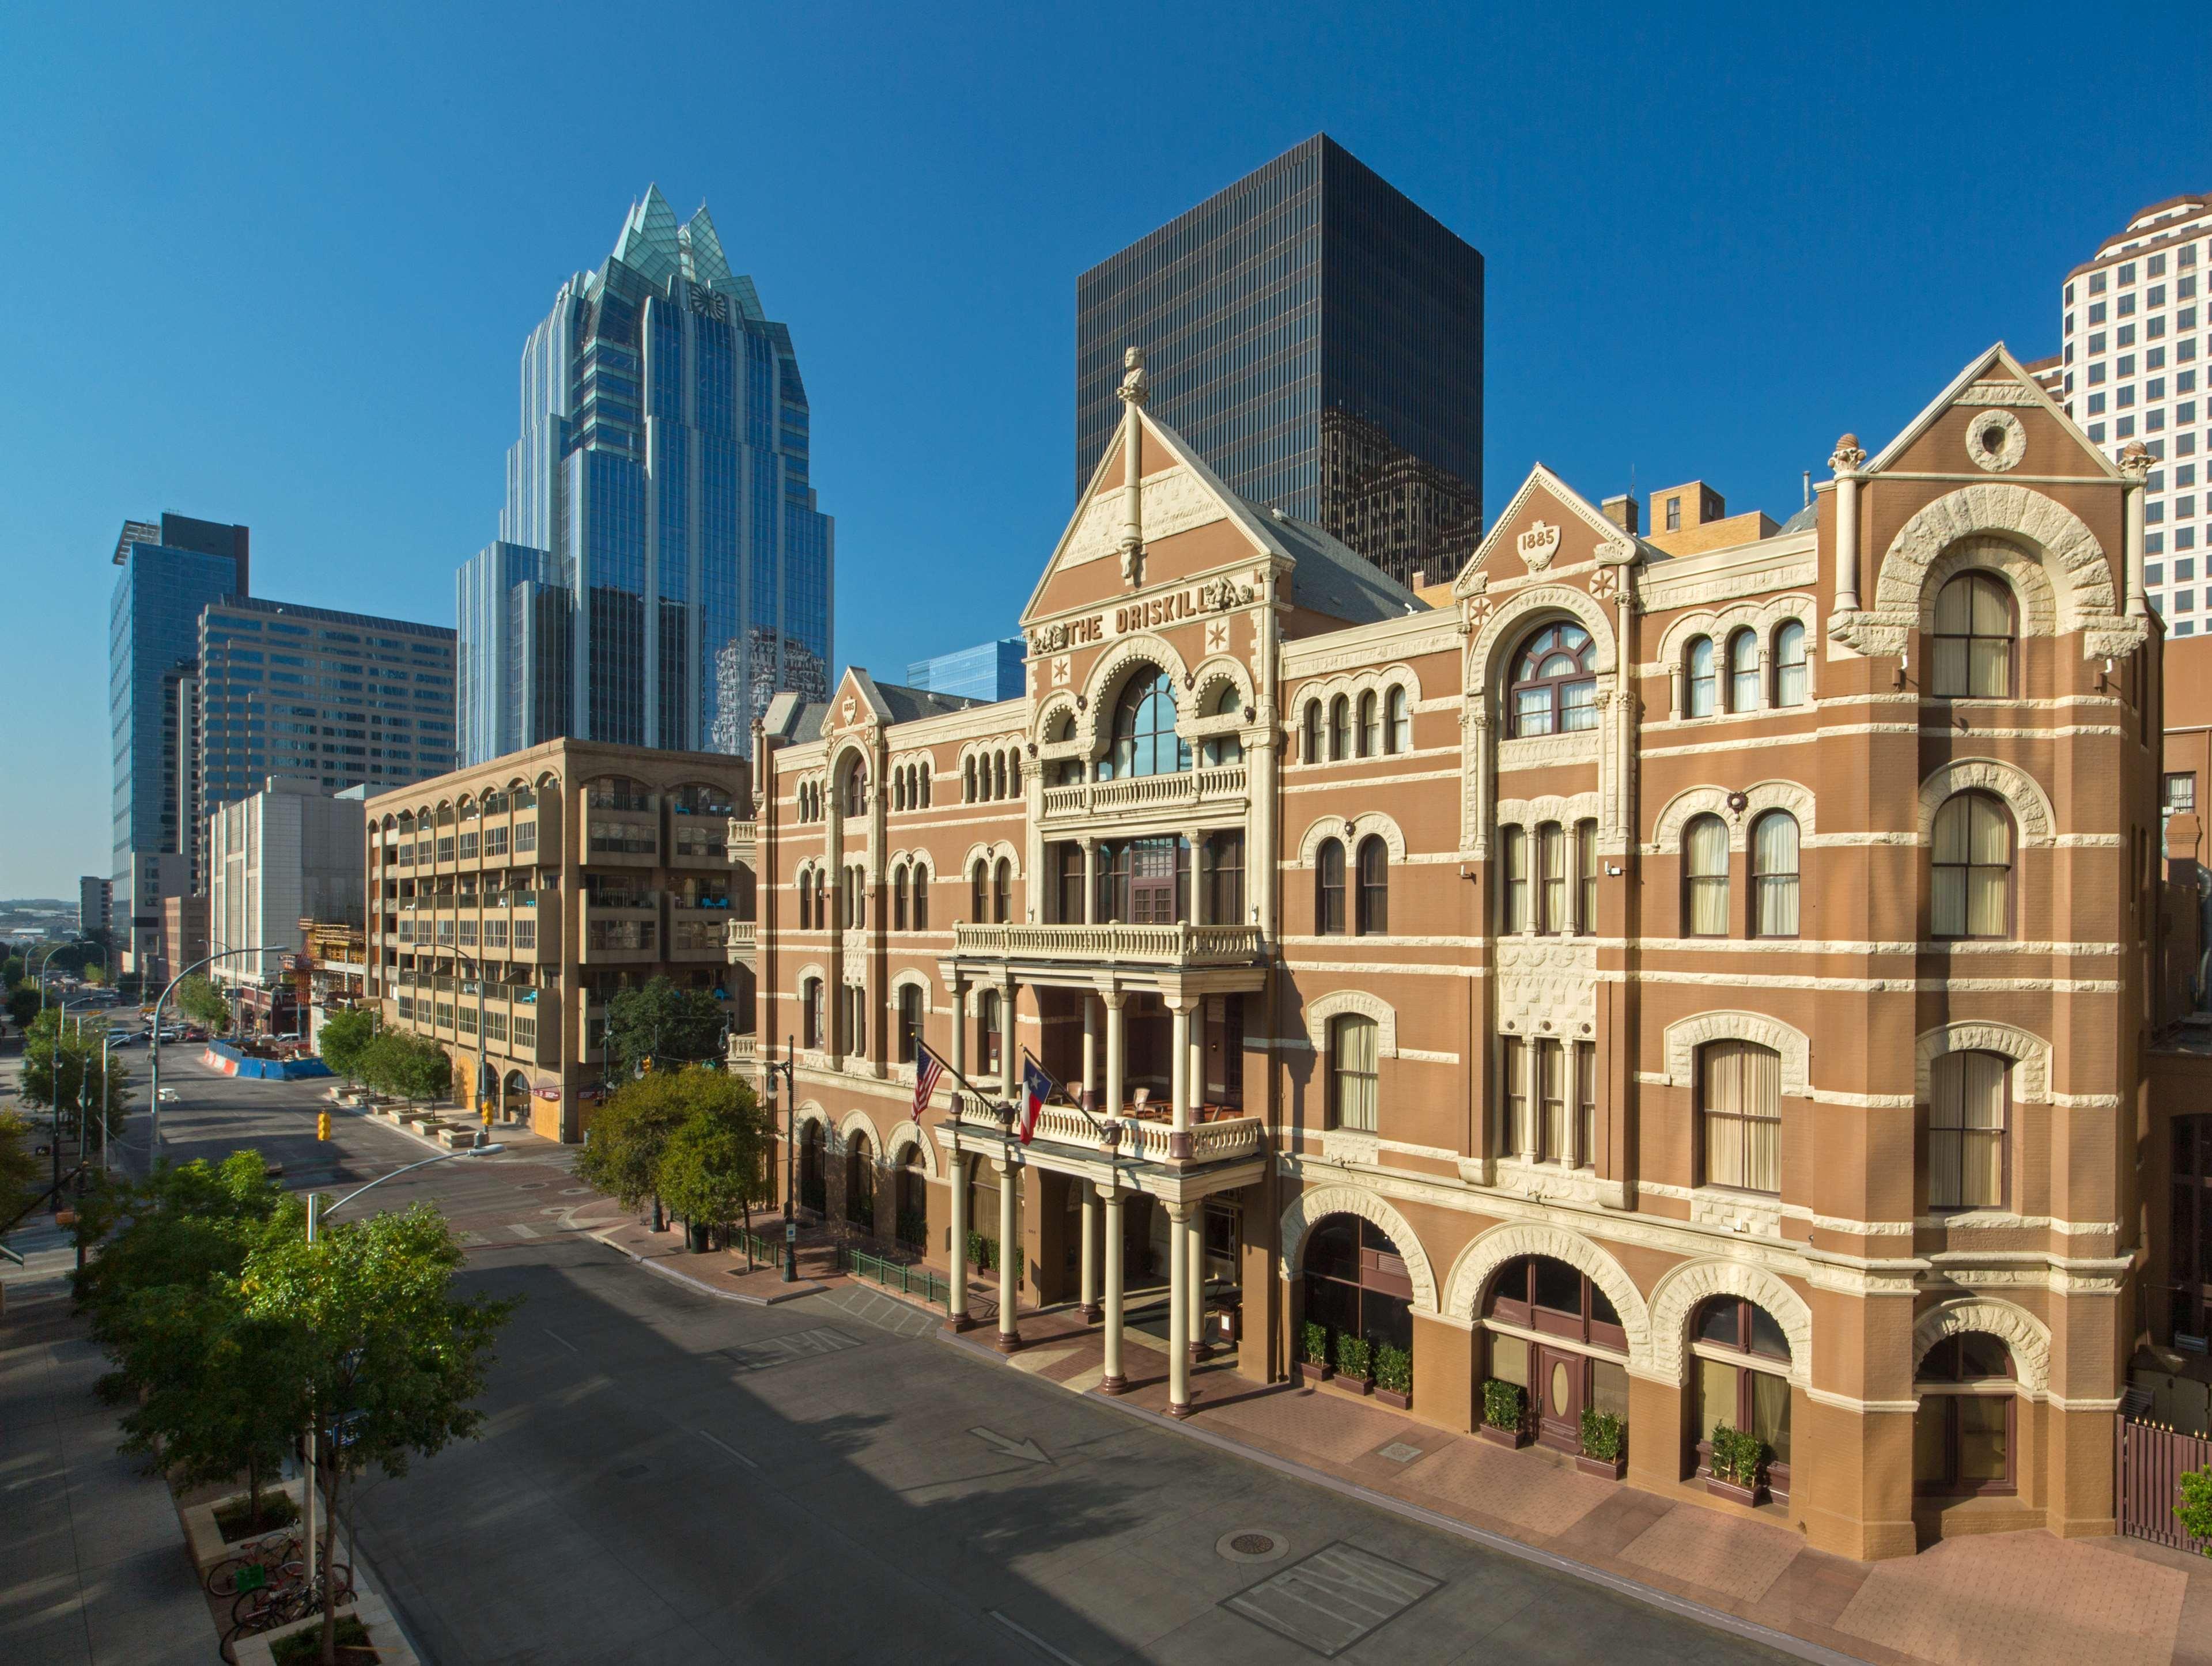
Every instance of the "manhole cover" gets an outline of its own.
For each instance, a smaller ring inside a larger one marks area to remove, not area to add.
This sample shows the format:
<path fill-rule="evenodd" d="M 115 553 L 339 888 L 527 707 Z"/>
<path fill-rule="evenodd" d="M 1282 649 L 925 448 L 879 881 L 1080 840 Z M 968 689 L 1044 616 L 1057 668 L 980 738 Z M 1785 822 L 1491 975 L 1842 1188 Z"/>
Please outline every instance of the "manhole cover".
<path fill-rule="evenodd" d="M 1422 1455 L 1423 1449 L 1403 1442 L 1395 1442 L 1379 1449 L 1377 1456 L 1396 1463 L 1406 1463 Z"/>
<path fill-rule="evenodd" d="M 1279 1560 L 1287 1553 L 1288 1542 L 1283 1536 L 1264 1530 L 1234 1530 L 1217 1541 L 1216 1552 L 1225 1560 L 1241 1563 L 1267 1562 Z"/>
<path fill-rule="evenodd" d="M 592 1189 L 588 1187 L 563 1188 L 560 1195 L 569 1196 L 591 1196 Z"/>

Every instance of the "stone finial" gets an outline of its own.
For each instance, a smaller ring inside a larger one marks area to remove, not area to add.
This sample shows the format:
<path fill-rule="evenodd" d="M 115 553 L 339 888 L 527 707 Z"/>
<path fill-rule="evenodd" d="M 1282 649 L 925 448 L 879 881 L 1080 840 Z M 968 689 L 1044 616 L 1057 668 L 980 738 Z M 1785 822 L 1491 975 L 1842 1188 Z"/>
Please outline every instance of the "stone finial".
<path fill-rule="evenodd" d="M 1127 372 L 1117 390 L 1118 397 L 1128 404 L 1142 406 L 1148 401 L 1149 384 L 1145 367 L 1145 354 L 1139 347 L 1132 346 L 1126 349 L 1124 360 Z"/>
<path fill-rule="evenodd" d="M 1866 461 L 1868 454 L 1860 445 L 1855 433 L 1847 433 L 1840 437 L 1829 461 L 1831 468 L 1838 476 L 1856 473 Z"/>
<path fill-rule="evenodd" d="M 2142 485 L 2153 463 L 2153 459 L 2146 445 L 2139 439 L 2130 441 L 2123 449 L 2118 460 L 2118 469 L 2130 485 Z"/>

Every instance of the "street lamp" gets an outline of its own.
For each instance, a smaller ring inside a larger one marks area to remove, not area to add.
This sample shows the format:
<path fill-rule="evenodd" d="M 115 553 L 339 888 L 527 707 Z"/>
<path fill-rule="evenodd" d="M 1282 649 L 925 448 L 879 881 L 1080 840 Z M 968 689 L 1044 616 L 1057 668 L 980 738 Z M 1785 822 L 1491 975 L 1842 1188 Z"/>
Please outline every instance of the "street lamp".
<path fill-rule="evenodd" d="M 786 1196 L 784 1201 L 785 1245 L 782 1282 L 796 1282 L 795 1228 L 793 1198 L 796 1159 L 795 1132 L 796 1088 L 793 1065 L 793 1038 L 787 1033 L 787 1059 L 779 1065 L 764 1049 L 763 1071 L 772 1090 L 775 1078 L 781 1074 L 784 1083 L 787 1115 Z"/>
<path fill-rule="evenodd" d="M 62 1033 L 68 1025 L 70 1007 L 88 1003 L 94 997 L 87 996 L 64 1000 L 58 1009 L 60 1019 L 53 1041 L 52 1069 L 52 1133 L 50 1146 L 52 1162 L 52 1208 L 57 1215 L 60 1212 L 61 1162 L 60 1154 L 61 1131 L 59 1091 L 63 1057 Z M 78 1125 L 79 1161 L 82 1166 L 85 1142 L 83 1136 L 83 1074 L 81 1070 L 75 1094 Z M 104 1046 L 101 1080 L 102 1120 L 104 1128 L 106 1096 Z"/>
<path fill-rule="evenodd" d="M 448 950 L 456 959 L 465 961 L 474 969 L 477 985 L 477 1059 L 474 1079 L 473 1107 L 480 1121 L 488 1127 L 485 1100 L 485 1078 L 488 1068 L 488 1050 L 483 1029 L 485 991 L 484 968 L 481 960 L 454 946 Z"/>
<path fill-rule="evenodd" d="M 152 1102 L 149 1159 L 149 1168 L 159 1160 L 161 1150 L 160 1124 L 161 1090 L 160 1074 L 161 1010 L 171 994 L 186 976 L 217 960 L 246 955 L 289 953 L 287 948 L 266 946 L 258 948 L 228 949 L 212 954 L 184 968 L 172 979 L 156 999 L 149 1028 Z"/>
<path fill-rule="evenodd" d="M 40 1012 L 45 1011 L 46 1004 L 46 984 L 47 973 L 45 968 L 53 955 L 62 948 L 76 946 L 72 943 L 55 943 L 47 947 L 44 953 L 44 956 L 34 973 L 37 978 L 40 995 Z"/>
<path fill-rule="evenodd" d="M 323 1208 L 320 1193 L 310 1192 L 307 1203 L 306 1239 L 311 1245 L 316 1242 L 320 1219 L 360 1197 L 366 1192 L 398 1176 L 446 1161 L 493 1155 L 504 1151 L 504 1145 L 497 1142 L 468 1147 L 405 1165 L 371 1181 Z M 319 1421 L 312 1411 L 307 1442 L 306 1484 L 304 1489 L 303 1532 L 305 1584 L 313 1586 L 318 1546 L 315 1526 L 318 1491 L 317 1472 L 319 1446 Z"/>

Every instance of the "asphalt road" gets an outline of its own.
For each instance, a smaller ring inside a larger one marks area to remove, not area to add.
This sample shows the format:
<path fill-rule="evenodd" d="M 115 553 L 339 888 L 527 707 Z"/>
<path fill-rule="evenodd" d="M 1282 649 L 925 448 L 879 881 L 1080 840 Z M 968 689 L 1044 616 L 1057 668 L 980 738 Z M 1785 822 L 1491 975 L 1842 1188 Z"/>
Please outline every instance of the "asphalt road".
<path fill-rule="evenodd" d="M 375 1194 L 382 1207 L 434 1196 L 471 1239 L 468 1287 L 526 1299 L 500 1345 L 483 1438 L 360 1488 L 356 1522 L 364 1559 L 434 1666 L 566 1666 L 656 1659 L 711 1662 L 1752 1662 L 1784 1658 L 1745 1640 L 1230 1456 L 946 1344 L 927 1321 L 856 1293 L 830 1293 L 763 1310 L 716 1300 L 645 1271 L 583 1233 L 614 1206 L 577 1189 L 556 1147 L 424 1169 Z M 393 1129 L 342 1113 L 329 1145 L 313 1139 L 320 1085 L 239 1082 L 208 1072 L 184 1049 L 165 1052 L 165 1136 L 172 1156 L 216 1156 L 250 1142 L 284 1165 L 288 1184 L 356 1184 L 428 1152 Z"/>

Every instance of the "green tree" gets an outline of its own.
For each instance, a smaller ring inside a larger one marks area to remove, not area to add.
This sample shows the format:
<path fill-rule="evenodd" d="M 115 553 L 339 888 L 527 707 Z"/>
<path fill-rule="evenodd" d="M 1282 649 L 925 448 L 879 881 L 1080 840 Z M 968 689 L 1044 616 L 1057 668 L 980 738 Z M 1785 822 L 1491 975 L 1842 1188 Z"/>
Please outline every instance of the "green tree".
<path fill-rule="evenodd" d="M 40 1190 L 40 1166 L 33 1153 L 34 1130 L 24 1118 L 12 1112 L 0 1112 L 0 1226 L 15 1220 Z"/>
<path fill-rule="evenodd" d="M 2203 1469 L 2183 1473 L 2179 1478 L 2179 1489 L 2183 1501 L 2172 1510 L 2185 1531 L 2195 1540 L 2206 1555 L 2212 1556 L 2212 1466 Z"/>
<path fill-rule="evenodd" d="M 204 975 L 195 973 L 180 980 L 173 997 L 176 1009 L 185 1017 L 206 1027 L 212 1034 L 227 1032 L 231 1023 L 230 1003 L 219 989 Z"/>
<path fill-rule="evenodd" d="M 657 1214 L 661 1205 L 661 1163 L 671 1136 L 688 1119 L 692 1108 L 681 1083 L 690 1072 L 655 1072 L 623 1084 L 611 1094 L 592 1118 L 583 1149 L 576 1158 L 573 1169 L 579 1178 L 633 1209 L 651 1199 Z"/>
<path fill-rule="evenodd" d="M 491 1343 L 515 1304 L 483 1298 L 454 1299 L 451 1287 L 463 1253 L 440 1213 L 425 1203 L 402 1214 L 385 1214 L 329 1228 L 313 1245 L 289 1235 L 270 1238 L 250 1255 L 236 1285 L 245 1318 L 289 1327 L 295 1337 L 293 1360 L 309 1400 L 323 1508 L 320 1566 L 329 1566 L 346 1485 L 372 1465 L 392 1479 L 404 1476 L 410 1461 L 479 1433 L 483 1416 L 474 1406 L 492 1360 Z M 325 1666 L 336 1663 L 336 1606 L 325 1602 L 320 1655 Z"/>
<path fill-rule="evenodd" d="M 641 987 L 617 991 L 607 1003 L 606 1072 L 610 1082 L 624 1081 L 638 1074 L 645 1059 L 677 1066 L 719 1057 L 726 1019 L 721 1004 L 703 991 L 681 988 L 663 974 L 653 978 Z"/>
<path fill-rule="evenodd" d="M 52 1007 L 36 1015 L 27 1028 L 19 1090 L 25 1103 L 58 1110 L 61 1122 L 86 1145 L 100 1128 L 104 1109 L 107 1137 L 117 1132 L 128 1106 L 128 1069 L 112 1053 L 103 1061 L 100 1038 L 106 1028 L 105 1018 L 80 1025 Z"/>
<path fill-rule="evenodd" d="M 379 1033 L 378 1016 L 372 1011 L 359 1009 L 332 1013 L 325 1021 L 317 1043 L 321 1059 L 336 1075 L 357 1082 L 362 1080 L 362 1067 L 368 1049 Z"/>
<path fill-rule="evenodd" d="M 34 982 L 18 982 L 10 991 L 7 998 L 7 1015 L 19 1027 L 27 1029 L 40 1014 L 41 1003 L 39 990 Z"/>
<path fill-rule="evenodd" d="M 452 1088 L 452 1065 L 443 1049 L 434 1041 L 402 1032 L 384 1031 L 363 1048 L 358 1067 L 362 1079 L 376 1090 L 413 1102 L 442 1099 Z"/>
<path fill-rule="evenodd" d="M 686 1110 L 684 1120 L 670 1133 L 660 1159 L 659 1184 L 665 1206 L 687 1221 L 721 1230 L 740 1218 L 750 1233 L 750 1203 L 762 1194 L 763 1160 L 770 1136 L 765 1118 L 749 1085 L 723 1072 L 696 1068 L 684 1070 L 673 1080 L 675 1100 Z"/>

